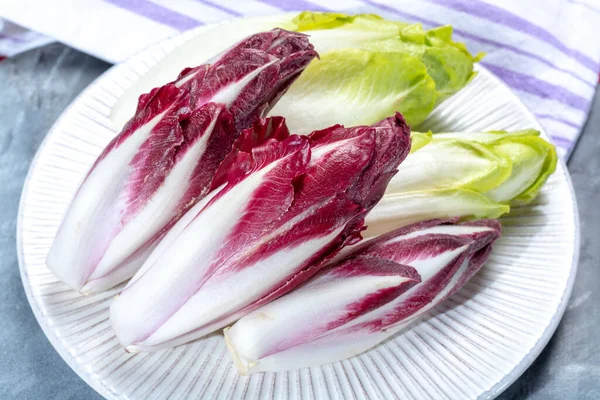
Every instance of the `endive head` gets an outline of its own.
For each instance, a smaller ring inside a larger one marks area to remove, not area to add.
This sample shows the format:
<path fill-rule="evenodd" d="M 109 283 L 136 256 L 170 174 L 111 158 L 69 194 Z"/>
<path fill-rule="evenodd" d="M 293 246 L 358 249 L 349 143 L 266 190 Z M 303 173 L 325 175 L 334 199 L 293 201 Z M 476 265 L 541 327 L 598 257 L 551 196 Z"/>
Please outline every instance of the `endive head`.
<path fill-rule="evenodd" d="M 468 133 L 459 132 L 435 134 L 431 142 L 409 157 L 401 168 L 408 170 L 414 164 L 424 165 L 427 161 L 440 166 L 439 170 L 446 174 L 445 179 L 433 178 L 428 186 L 440 188 L 465 188 L 486 194 L 491 200 L 502 203 L 515 205 L 529 202 L 535 198 L 550 175 L 555 171 L 558 157 L 554 146 L 539 136 L 539 131 L 530 129 L 510 132 L 499 131 Z M 455 168 L 450 168 L 452 161 L 456 163 Z M 445 164 L 446 168 L 442 169 L 440 164 Z M 408 185 L 404 181 L 402 186 Z"/>
<path fill-rule="evenodd" d="M 431 142 L 432 138 L 432 131 L 424 132 L 417 132 L 413 131 L 411 134 L 411 145 L 410 154 L 420 149 Z"/>
<path fill-rule="evenodd" d="M 399 26 L 406 26 L 406 24 L 386 20 L 375 14 L 359 14 L 353 15 L 341 13 L 304 11 L 299 14 L 293 19 L 292 24 L 296 31 L 305 31 L 324 30 L 340 28 L 345 30 L 364 31 L 373 31 L 388 32 L 389 36 L 397 35 Z"/>
<path fill-rule="evenodd" d="M 348 126 L 369 125 L 400 111 L 410 125 L 417 125 L 425 119 L 440 100 L 460 90 L 474 76 L 473 65 L 479 58 L 471 56 L 463 44 L 452 41 L 451 27 L 442 27 L 427 31 L 420 26 L 385 20 L 373 14 L 348 15 L 337 13 L 303 12 L 284 26 L 289 29 L 309 33 L 311 42 L 320 55 L 320 59 L 313 62 L 273 110 L 272 115 L 284 115 L 293 132 L 305 133 L 338 123 Z"/>
<path fill-rule="evenodd" d="M 476 191 L 465 189 L 429 189 L 391 194 L 387 192 L 380 202 L 367 216 L 366 220 L 367 230 L 363 233 L 363 237 L 373 237 L 410 224 L 432 219 L 460 218 L 462 220 L 469 220 L 487 218 L 497 218 L 509 212 L 510 208 L 508 205 L 493 201 L 487 196 Z"/>
<path fill-rule="evenodd" d="M 443 132 L 435 133 L 436 139 L 459 139 L 482 143 L 493 143 L 507 138 L 514 137 L 540 136 L 540 131 L 533 129 L 526 129 L 522 130 L 510 131 L 500 130 L 496 130 L 481 132 Z"/>
<path fill-rule="evenodd" d="M 299 288 L 245 316 L 224 332 L 227 345 L 241 374 L 263 371 L 293 370 L 341 360 L 354 356 L 371 348 L 399 331 L 461 288 L 482 266 L 489 254 L 494 241 L 500 236 L 500 224 L 493 220 L 482 220 L 460 225 L 454 219 L 426 221 L 402 228 L 347 249 L 346 253 L 330 263 L 327 267 Z"/>
<path fill-rule="evenodd" d="M 472 56 L 463 43 L 452 41 L 452 26 L 441 26 L 428 30 L 424 30 L 421 24 L 410 24 L 394 21 L 386 20 L 374 14 L 363 14 L 351 15 L 338 13 L 318 12 L 307 12 L 300 13 L 293 21 L 293 30 L 310 32 L 311 37 L 316 36 L 314 41 L 320 53 L 335 48 L 360 48 L 376 52 L 399 52 L 409 54 L 421 60 L 426 67 L 429 75 L 433 78 L 440 98 L 446 97 L 461 89 L 476 74 L 473 70 L 473 64 L 481 59 L 483 54 Z M 342 34 L 341 39 L 334 43 L 328 43 L 327 40 L 333 42 L 333 38 Z"/>
<path fill-rule="evenodd" d="M 556 168 L 557 156 L 553 145 L 538 136 L 540 132 L 533 130 L 511 132 L 445 133 L 435 134 L 431 139 L 425 134 L 412 132 L 414 146 L 410 154 L 400 166 L 397 175 L 390 181 L 383 199 L 367 217 L 367 229 L 364 236 L 373 236 L 410 223 L 435 218 L 459 217 L 464 220 L 483 218 L 497 218 L 510 211 L 509 205 L 517 205 L 531 201 L 538 193 L 545 182 Z"/>
<path fill-rule="evenodd" d="M 522 136 L 502 139 L 492 144 L 494 149 L 507 155 L 512 163 L 512 172 L 510 178 L 497 187 L 487 192 L 488 197 L 496 201 L 508 203 L 514 205 L 525 204 L 533 200 L 538 194 L 542 187 L 549 177 L 556 169 L 558 157 L 554 146 L 542 138 L 535 136 Z"/>
<path fill-rule="evenodd" d="M 483 57 L 482 52 L 473 57 L 468 51 L 464 43 L 452 41 L 452 26 L 442 26 L 429 30 L 424 30 L 420 23 L 401 27 L 399 31 L 399 38 L 393 38 L 370 43 L 364 47 L 373 51 L 392 51 L 405 52 L 419 58 L 426 67 L 429 74 L 435 83 L 439 101 L 455 93 L 467 84 L 476 74 L 472 66 Z"/>
<path fill-rule="evenodd" d="M 434 82 L 422 62 L 410 54 L 398 52 L 378 52 L 365 50 L 358 48 L 348 48 L 321 52 L 320 60 L 311 63 L 286 94 L 272 110 L 271 115 L 284 115 L 292 132 L 303 134 L 337 124 L 341 124 L 347 127 L 373 124 L 397 112 L 402 113 L 409 124 L 417 124 L 427 117 L 435 105 L 437 98 Z"/>
<path fill-rule="evenodd" d="M 414 134 L 413 140 L 420 149 L 411 151 L 405 162 L 400 165 L 398 175 L 390 184 L 388 188 L 388 193 L 393 193 L 437 189 L 468 189 L 480 192 L 485 192 L 498 186 L 510 176 L 512 168 L 511 162 L 508 156 L 486 144 L 462 139 L 438 139 L 435 134 L 429 143 L 424 144 L 428 138 L 422 134 Z"/>

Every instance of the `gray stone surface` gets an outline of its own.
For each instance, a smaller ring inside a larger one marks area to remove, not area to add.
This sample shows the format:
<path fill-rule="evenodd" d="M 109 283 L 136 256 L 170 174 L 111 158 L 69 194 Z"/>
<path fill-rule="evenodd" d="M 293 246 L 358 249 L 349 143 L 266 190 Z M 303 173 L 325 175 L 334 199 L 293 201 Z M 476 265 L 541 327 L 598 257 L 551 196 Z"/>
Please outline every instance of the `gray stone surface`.
<path fill-rule="evenodd" d="M 59 44 L 53 44 L 4 61 L 0 63 L 0 399 L 94 399 L 100 397 L 68 367 L 44 336 L 30 309 L 20 280 L 15 245 L 16 218 L 20 193 L 29 164 L 45 134 L 66 106 L 94 79 L 110 66 L 105 63 Z M 600 398 L 600 340 L 597 328 L 600 324 L 600 222 L 600 156 L 600 100 L 596 99 L 583 135 L 569 163 L 580 211 L 582 244 L 579 270 L 571 300 L 564 318 L 549 345 L 524 375 L 501 395 L 499 399 L 587 399 Z"/>

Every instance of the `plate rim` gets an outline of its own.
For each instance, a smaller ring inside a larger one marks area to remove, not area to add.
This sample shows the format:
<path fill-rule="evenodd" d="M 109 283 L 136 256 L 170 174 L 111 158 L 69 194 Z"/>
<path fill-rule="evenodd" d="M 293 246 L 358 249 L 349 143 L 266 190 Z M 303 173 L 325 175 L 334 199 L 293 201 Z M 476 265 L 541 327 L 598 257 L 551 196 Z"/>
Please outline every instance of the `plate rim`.
<path fill-rule="evenodd" d="M 39 146 L 30 164 L 21 192 L 17 217 L 16 232 L 16 242 L 17 256 L 21 280 L 29 305 L 38 323 L 46 337 L 54 349 L 74 372 L 100 395 L 111 400 L 119 400 L 112 391 L 107 391 L 105 386 L 89 372 L 85 371 L 69 352 L 67 348 L 63 346 L 60 340 L 47 323 L 33 295 L 30 283 L 25 266 L 22 237 L 25 202 L 31 181 L 32 175 L 39 162 L 42 152 L 47 146 L 52 134 L 62 121 L 68 115 L 70 111 L 88 92 L 99 81 L 110 73 L 115 71 L 120 66 L 148 49 L 144 49 L 129 59 L 123 62 L 112 66 L 96 78 L 77 95 L 69 105 L 65 108 L 49 129 Z"/>
<path fill-rule="evenodd" d="M 17 256 L 21 280 L 29 305 L 37 321 L 46 337 L 60 356 L 79 377 L 99 394 L 105 398 L 119 400 L 118 394 L 105 385 L 92 373 L 86 371 L 69 352 L 47 323 L 33 295 L 25 266 L 22 237 L 25 202 L 28 193 L 32 175 L 38 164 L 42 153 L 56 129 L 69 114 L 72 108 L 100 82 L 117 73 L 128 64 L 141 57 L 144 53 L 161 46 L 178 38 L 189 37 L 186 41 L 193 38 L 206 31 L 220 25 L 233 23 L 243 20 L 287 15 L 291 13 L 282 13 L 268 16 L 256 16 L 233 18 L 197 27 L 163 39 L 145 48 L 122 62 L 113 65 L 96 78 L 77 95 L 54 122 L 37 149 L 30 165 L 22 187 L 17 215 L 16 234 L 16 242 Z M 580 226 L 578 206 L 575 193 L 570 174 L 564 161 L 559 158 L 558 162 L 563 170 L 573 207 L 574 221 L 573 254 L 568 278 L 557 309 L 549 323 L 530 351 L 526 353 L 518 364 L 487 391 L 480 394 L 478 399 L 492 399 L 497 397 L 521 376 L 532 364 L 542 352 L 554 334 L 566 310 L 573 288 L 579 264 L 580 244 Z M 533 120 L 537 121 L 534 115 L 510 88 L 498 77 L 482 65 L 478 64 L 476 69 L 485 74 L 503 88 L 519 108 Z M 173 49 L 180 47 L 184 43 L 178 43 Z M 548 137 L 541 128 L 543 136 Z"/>
<path fill-rule="evenodd" d="M 499 381 L 487 391 L 483 393 L 478 397 L 481 399 L 494 399 L 507 389 L 511 385 L 531 366 L 545 348 L 556 331 L 560 322 L 564 316 L 573 288 L 579 265 L 580 243 L 580 225 L 578 205 L 570 173 L 565 162 L 562 158 L 558 158 L 558 162 L 561 168 L 564 169 L 566 182 L 569 189 L 569 193 L 573 206 L 573 214 L 574 218 L 573 223 L 574 228 L 573 247 L 573 255 L 565 289 L 562 294 L 560 302 L 552 318 L 535 344 L 531 349 L 514 368 Z M 486 68 L 478 64 L 478 68 L 485 71 L 491 79 L 495 80 L 498 84 L 504 86 L 508 95 L 512 97 L 518 107 L 533 120 L 537 121 L 536 117 L 514 92 L 497 76 Z M 552 143 L 542 127 L 541 131 L 543 136 Z"/>

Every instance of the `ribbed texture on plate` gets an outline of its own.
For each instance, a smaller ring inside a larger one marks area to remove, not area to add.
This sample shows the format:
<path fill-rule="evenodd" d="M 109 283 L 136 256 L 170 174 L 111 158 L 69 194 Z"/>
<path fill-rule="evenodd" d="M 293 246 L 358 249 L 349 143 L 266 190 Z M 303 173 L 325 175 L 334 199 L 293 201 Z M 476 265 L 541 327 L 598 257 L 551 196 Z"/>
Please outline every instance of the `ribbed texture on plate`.
<path fill-rule="evenodd" d="M 199 29 L 159 44 L 108 72 L 85 91 L 57 122 L 42 146 L 32 166 L 23 194 L 19 217 L 18 246 L 23 283 L 36 316 L 52 343 L 76 372 L 106 397 L 124 399 L 293 399 L 484 398 L 493 397 L 525 369 L 549 339 L 564 309 L 575 271 L 578 231 L 572 191 L 562 162 L 535 204 L 514 209 L 509 217 L 503 219 L 503 236 L 497 243 L 487 265 L 458 293 L 412 329 L 389 340 L 366 354 L 339 363 L 287 373 L 265 373 L 244 377 L 238 376 L 219 334 L 185 346 L 156 353 L 131 355 L 124 352 L 112 332 L 108 317 L 108 306 L 119 288 L 105 293 L 87 296 L 79 295 L 57 280 L 45 265 L 44 260 L 69 201 L 89 166 L 115 133 L 108 117 L 111 108 L 127 88 L 170 50 L 204 31 Z M 483 69 L 468 87 L 436 109 L 423 126 L 436 131 L 540 128 L 531 115 L 500 82 Z"/>

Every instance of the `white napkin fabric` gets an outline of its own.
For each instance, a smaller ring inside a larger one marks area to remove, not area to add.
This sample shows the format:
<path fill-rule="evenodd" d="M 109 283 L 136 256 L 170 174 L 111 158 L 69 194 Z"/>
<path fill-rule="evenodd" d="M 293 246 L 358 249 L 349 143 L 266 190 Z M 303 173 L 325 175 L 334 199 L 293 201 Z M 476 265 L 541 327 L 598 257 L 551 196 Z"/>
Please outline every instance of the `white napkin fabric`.
<path fill-rule="evenodd" d="M 29 30 L 11 22 L 6 20 L 0 19 L 0 59 L 7 57 L 11 57 L 19 53 L 38 47 L 45 45 L 54 41 L 51 38 L 33 31 Z"/>

